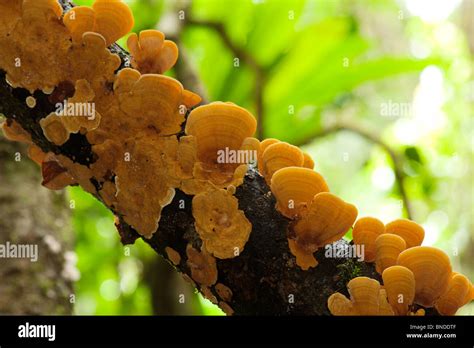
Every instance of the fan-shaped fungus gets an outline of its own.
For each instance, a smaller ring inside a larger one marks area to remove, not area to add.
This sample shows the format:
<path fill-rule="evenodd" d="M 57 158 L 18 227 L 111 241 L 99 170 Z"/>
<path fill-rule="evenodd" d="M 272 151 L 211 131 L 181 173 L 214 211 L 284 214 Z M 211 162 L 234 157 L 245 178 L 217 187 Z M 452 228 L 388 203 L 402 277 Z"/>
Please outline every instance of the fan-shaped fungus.
<path fill-rule="evenodd" d="M 389 233 L 397 235 L 401 237 L 405 240 L 407 249 L 412 247 L 421 245 L 424 238 L 424 231 L 423 227 L 416 223 L 410 220 L 404 219 L 398 219 L 386 224 L 385 229 L 386 233 Z"/>
<path fill-rule="evenodd" d="M 214 257 L 204 250 L 200 252 L 192 247 L 189 243 L 186 248 L 186 253 L 188 258 L 187 262 L 186 262 L 191 271 L 191 275 L 194 281 L 203 286 L 210 286 L 214 284 L 217 280 L 217 272 L 216 261 Z"/>
<path fill-rule="evenodd" d="M 249 156 L 240 157 L 240 152 L 246 138 L 250 137 L 256 131 L 256 120 L 248 111 L 231 103 L 215 102 L 210 104 L 195 108 L 190 114 L 186 123 L 186 134 L 195 136 L 197 145 L 197 161 L 194 167 L 193 173 L 196 180 L 208 181 L 214 185 L 222 188 L 231 185 L 236 186 L 240 185 L 247 170 Z"/>
<path fill-rule="evenodd" d="M 67 186 L 75 183 L 74 178 L 68 173 L 67 169 L 61 166 L 58 162 L 54 154 L 50 153 L 51 154 L 46 155 L 41 165 L 42 176 L 43 178 L 42 185 L 52 190 L 60 190 Z"/>
<path fill-rule="evenodd" d="M 215 289 L 217 293 L 222 300 L 227 302 L 231 301 L 233 294 L 230 288 L 221 283 L 219 283 L 215 285 Z"/>
<path fill-rule="evenodd" d="M 177 251 L 170 247 L 165 247 L 165 251 L 168 258 L 174 265 L 179 265 L 181 261 L 181 257 L 179 253 Z"/>
<path fill-rule="evenodd" d="M 347 283 L 347 288 L 350 295 L 350 300 L 343 295 L 337 292 L 331 295 L 328 299 L 328 307 L 332 315 L 393 315 L 393 312 L 387 302 L 385 291 L 381 289 L 378 281 L 367 277 L 356 277 Z"/>
<path fill-rule="evenodd" d="M 413 247 L 402 252 L 398 257 L 397 264 L 405 267 L 411 270 L 414 274 L 416 287 L 415 296 L 415 303 L 419 304 L 425 307 L 433 307 L 437 299 L 447 290 L 452 271 L 450 261 L 447 255 L 439 249 L 432 247 L 422 246 Z"/>
<path fill-rule="evenodd" d="M 93 31 L 102 35 L 105 39 L 108 47 L 110 45 L 128 33 L 132 28 L 134 24 L 133 14 L 128 6 L 120 0 L 95 0 L 92 6 L 95 13 L 95 23 Z"/>
<path fill-rule="evenodd" d="M 316 250 L 325 245 L 333 242 L 339 239 L 347 232 L 354 222 L 357 216 L 357 210 L 355 206 L 345 202 L 337 196 L 327 192 L 322 192 L 315 195 L 309 208 L 299 221 L 298 219 L 292 227 L 294 233 L 294 237 L 289 239 L 289 244 L 290 250 L 296 257 L 296 263 L 304 270 L 317 265 L 317 262 L 313 255 Z"/>
<path fill-rule="evenodd" d="M 163 74 L 166 71 L 173 67 L 177 60 L 178 56 L 178 46 L 173 42 L 165 39 L 164 34 L 157 30 L 144 30 L 139 33 L 139 35 L 132 33 L 127 40 L 127 45 L 132 56 L 132 66 L 144 74 L 149 73 Z"/>
<path fill-rule="evenodd" d="M 222 259 L 232 258 L 237 256 L 242 252 L 251 232 L 252 226 L 245 216 L 243 211 L 238 209 L 238 200 L 231 193 L 224 189 L 217 189 L 201 193 L 193 197 L 192 204 L 192 209 L 195 220 L 195 227 L 204 244 L 204 248 L 216 257 Z"/>
<path fill-rule="evenodd" d="M 309 154 L 305 152 L 303 153 L 304 157 L 303 167 L 311 169 L 314 169 L 314 166 L 315 164 L 313 160 Z"/>
<path fill-rule="evenodd" d="M 387 268 L 383 271 L 382 276 L 385 289 L 387 293 L 388 301 L 397 315 L 407 315 L 409 311 L 409 308 L 413 303 L 415 295 L 415 278 L 413 273 L 406 267 L 396 265 Z"/>
<path fill-rule="evenodd" d="M 406 249 L 406 244 L 404 240 L 400 237 L 393 234 L 388 234 L 387 233 L 379 235 L 375 241 L 376 253 L 376 268 L 377 272 L 381 274 L 387 267 L 393 266 L 397 264 L 397 259 L 399 255 L 402 251 Z"/>
<path fill-rule="evenodd" d="M 299 148 L 284 142 L 278 142 L 267 147 L 264 151 L 261 158 L 262 164 L 262 170 L 261 174 L 265 177 L 265 179 L 269 185 L 273 174 L 278 170 L 287 167 L 302 167 L 304 162 L 304 156 L 302 152 Z"/>
<path fill-rule="evenodd" d="M 449 281 L 448 286 L 446 290 L 436 301 L 435 307 L 438 312 L 442 315 L 455 315 L 458 309 L 464 305 L 466 297 L 470 295 L 471 287 L 471 283 L 463 274 L 453 273 Z"/>
<path fill-rule="evenodd" d="M 76 6 L 65 14 L 63 18 L 63 23 L 68 29 L 71 35 L 73 42 L 78 43 L 82 43 L 82 37 L 85 32 L 90 32 L 94 31 L 95 19 L 95 12 L 92 8 L 85 6 Z"/>
<path fill-rule="evenodd" d="M 318 173 L 310 169 L 301 167 L 286 167 L 275 172 L 271 180 L 271 189 L 277 201 L 276 208 L 285 216 L 289 218 L 294 218 L 302 215 L 303 211 L 309 207 L 315 195 L 321 192 L 328 192 L 329 189 L 323 177 Z"/>
<path fill-rule="evenodd" d="M 11 141 L 15 141 L 19 142 L 30 143 L 32 142 L 30 134 L 25 130 L 22 127 L 18 122 L 9 119 L 1 123 L 1 127 L 5 138 Z"/>
<path fill-rule="evenodd" d="M 364 262 L 371 262 L 375 261 L 376 253 L 376 248 L 375 241 L 377 237 L 385 232 L 385 227 L 383 223 L 379 220 L 375 218 L 369 217 L 365 217 L 359 219 L 355 224 L 352 232 L 353 240 L 356 245 L 364 245 Z"/>

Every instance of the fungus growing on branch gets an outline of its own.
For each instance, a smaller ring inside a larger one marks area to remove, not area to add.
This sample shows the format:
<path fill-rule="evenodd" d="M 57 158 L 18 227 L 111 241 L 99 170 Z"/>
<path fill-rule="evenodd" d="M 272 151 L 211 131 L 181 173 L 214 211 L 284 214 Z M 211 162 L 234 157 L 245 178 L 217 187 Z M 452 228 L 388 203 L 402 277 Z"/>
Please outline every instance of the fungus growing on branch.
<path fill-rule="evenodd" d="M 371 262 L 375 261 L 376 255 L 376 244 L 375 242 L 376 238 L 385 232 L 385 227 L 383 223 L 379 220 L 375 218 L 369 217 L 365 217 L 359 219 L 355 224 L 352 232 L 353 240 L 356 245 L 364 245 L 364 262 Z"/>
<path fill-rule="evenodd" d="M 132 56 L 132 67 L 138 70 L 142 73 L 162 74 L 173 67 L 177 60 L 178 56 L 178 48 L 176 44 L 169 40 L 165 40 L 165 37 L 163 33 L 157 30 L 144 30 L 139 33 L 139 35 L 132 33 L 127 40 L 127 45 Z"/>
<path fill-rule="evenodd" d="M 426 308 L 433 307 L 438 298 L 447 290 L 451 276 L 452 271 L 450 261 L 447 255 L 439 249 L 433 247 L 423 246 L 419 246 L 410 248 L 400 253 L 397 260 L 397 264 L 405 267 L 411 270 L 414 274 L 416 287 L 415 296 L 415 303 L 419 304 Z"/>
<path fill-rule="evenodd" d="M 298 216 L 302 216 L 311 203 L 315 195 L 321 192 L 329 192 L 329 189 L 323 177 L 318 173 L 310 169 L 301 167 L 286 167 L 276 171 L 271 180 L 271 190 L 277 201 L 276 208 L 279 211 L 285 216 L 292 219 Z"/>
<path fill-rule="evenodd" d="M 385 229 L 386 233 L 389 233 L 397 235 L 401 237 L 405 240 L 407 249 L 412 247 L 421 245 L 423 241 L 425 232 L 422 226 L 410 220 L 404 219 L 398 219 L 386 224 Z"/>
<path fill-rule="evenodd" d="M 75 179 L 68 173 L 67 169 L 61 166 L 54 155 L 55 154 L 49 153 L 44 158 L 41 165 L 41 169 L 43 180 L 41 184 L 45 187 L 52 190 L 60 190 L 68 186 L 76 183 Z"/>
<path fill-rule="evenodd" d="M 442 315 L 455 315 L 459 308 L 466 304 L 466 298 L 470 302 L 471 283 L 464 275 L 453 272 L 449 280 L 447 289 L 436 301 L 435 306 L 436 310 Z"/>
<path fill-rule="evenodd" d="M 187 120 L 185 130 L 186 134 L 196 137 L 197 148 L 196 155 L 197 160 L 193 168 L 194 183 L 185 183 L 184 191 L 189 194 L 195 194 L 209 189 L 209 183 L 216 187 L 224 188 L 231 185 L 236 187 L 240 185 L 247 170 L 247 163 L 236 157 L 242 149 L 245 140 L 253 135 L 256 130 L 256 120 L 248 111 L 232 103 L 215 102 L 207 105 L 198 107 L 192 110 Z M 225 158 L 228 152 L 232 158 Z M 247 156 L 244 160 L 250 158 Z"/>
<path fill-rule="evenodd" d="M 350 228 L 354 222 L 357 216 L 357 210 L 355 206 L 345 202 L 337 196 L 327 192 L 322 192 L 315 195 L 306 213 L 292 225 L 292 231 L 293 235 L 288 239 L 290 251 L 296 258 L 296 263 L 304 270 L 315 267 L 318 263 L 313 254 L 316 250 L 325 245 L 333 242 L 341 238 Z"/>
<path fill-rule="evenodd" d="M 155 133 L 151 133 L 127 140 L 124 147 L 125 152 L 130 153 L 130 161 L 120 160 L 115 171 L 116 176 L 115 181 L 116 185 L 117 211 L 123 214 L 123 219 L 137 230 L 142 235 L 148 238 L 157 230 L 162 208 L 171 203 L 175 193 L 175 188 L 180 184 L 170 171 L 170 167 L 173 167 L 176 160 L 176 153 L 178 145 L 177 137 L 158 137 Z"/>
<path fill-rule="evenodd" d="M 215 285 L 215 289 L 217 293 L 222 300 L 226 302 L 230 302 L 232 298 L 233 294 L 230 288 L 221 283 L 219 283 Z"/>
<path fill-rule="evenodd" d="M 393 266 L 397 264 L 397 259 L 401 252 L 406 249 L 406 243 L 402 238 L 397 235 L 384 233 L 384 234 L 379 235 L 375 241 L 376 255 L 376 268 L 377 272 L 381 274 L 387 267 Z"/>
<path fill-rule="evenodd" d="M 165 247 L 165 251 L 168 258 L 175 266 L 179 265 L 181 261 L 181 257 L 179 253 L 175 250 L 170 247 Z"/>
<path fill-rule="evenodd" d="M 186 248 L 186 253 L 188 258 L 187 262 L 186 262 L 191 271 L 191 276 L 194 281 L 202 286 L 207 287 L 212 285 L 216 283 L 218 274 L 217 271 L 216 262 L 215 258 L 211 255 L 205 250 L 201 250 L 201 252 L 195 249 L 189 244 L 188 244 Z"/>
<path fill-rule="evenodd" d="M 269 185 L 271 183 L 271 179 L 274 173 L 280 169 L 287 167 L 302 167 L 304 162 L 304 156 L 302 151 L 297 147 L 283 142 L 279 142 L 274 144 L 269 145 L 263 152 L 261 160 L 262 164 L 262 169 L 261 176 L 262 174 Z"/>
<path fill-rule="evenodd" d="M 392 266 L 385 269 L 382 274 L 383 283 L 387 294 L 388 300 L 396 315 L 407 315 L 415 297 L 415 278 L 413 273 L 407 267 L 397 266 Z"/>
<path fill-rule="evenodd" d="M 224 189 L 216 189 L 214 190 L 201 193 L 193 197 L 192 204 L 192 209 L 196 230 L 203 242 L 204 249 L 216 257 L 222 259 L 234 258 L 243 252 L 245 245 L 249 238 L 252 226 L 245 216 L 244 212 L 238 209 L 238 200 L 231 193 Z"/>
<path fill-rule="evenodd" d="M 393 312 L 387 302 L 385 293 L 377 280 L 366 277 L 356 277 L 347 283 L 347 288 L 350 295 L 350 300 L 345 296 L 337 292 L 331 295 L 328 299 L 328 307 L 332 315 L 393 315 Z"/>
<path fill-rule="evenodd" d="M 120 0 L 95 0 L 91 8 L 84 6 L 75 7 L 65 14 L 63 20 L 64 24 L 68 29 L 74 42 L 79 42 L 85 32 L 94 32 L 103 36 L 108 46 L 127 34 L 132 28 L 134 24 L 133 14 L 127 5 Z"/>
<path fill-rule="evenodd" d="M 30 143 L 32 142 L 30 134 L 25 130 L 23 129 L 19 123 L 13 120 L 9 119 L 5 121 L 4 121 L 0 124 L 5 138 L 11 141 L 14 141 L 26 143 Z"/>

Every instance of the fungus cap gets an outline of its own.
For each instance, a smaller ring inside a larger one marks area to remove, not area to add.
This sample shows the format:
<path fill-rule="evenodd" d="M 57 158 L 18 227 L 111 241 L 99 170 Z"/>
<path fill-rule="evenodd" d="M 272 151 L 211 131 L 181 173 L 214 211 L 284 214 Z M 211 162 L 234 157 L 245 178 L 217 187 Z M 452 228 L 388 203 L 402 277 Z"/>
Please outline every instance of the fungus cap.
<path fill-rule="evenodd" d="M 333 294 L 328 298 L 328 307 L 332 315 L 337 316 L 345 316 L 356 315 L 355 309 L 354 309 L 352 301 L 342 294 L 337 292 Z"/>
<path fill-rule="evenodd" d="M 127 45 L 132 56 L 132 66 L 137 69 L 142 73 L 152 73 L 161 74 L 173 67 L 177 60 L 178 56 L 178 47 L 174 42 L 164 39 L 165 37 L 163 33 L 157 30 L 144 30 L 139 33 L 139 35 L 132 33 L 127 40 Z"/>
<path fill-rule="evenodd" d="M 181 261 L 181 257 L 179 253 L 175 250 L 172 248 L 167 246 L 166 248 L 165 246 L 165 251 L 169 260 L 175 265 L 179 265 Z"/>
<path fill-rule="evenodd" d="M 268 139 L 264 139 L 260 144 L 260 148 L 258 154 L 258 169 L 261 174 L 263 173 L 262 156 L 267 147 L 273 144 L 280 142 L 278 139 L 272 138 L 266 138 Z"/>
<path fill-rule="evenodd" d="M 379 315 L 379 306 L 380 300 L 379 295 L 380 285 L 377 280 L 366 277 L 356 277 L 347 283 L 347 288 L 351 298 L 354 308 L 358 315 Z"/>
<path fill-rule="evenodd" d="M 318 173 L 310 169 L 301 167 L 286 167 L 275 172 L 271 180 L 271 189 L 277 201 L 276 209 L 289 218 L 294 218 L 302 215 L 305 210 L 311 203 L 315 195 L 321 192 L 328 192 L 329 189 L 323 177 Z"/>
<path fill-rule="evenodd" d="M 134 22 L 133 14 L 127 4 L 120 0 L 95 0 L 92 6 L 95 13 L 95 20 L 94 31 L 100 34 L 105 38 L 107 47 L 108 46 L 127 34 L 133 28 Z"/>
<path fill-rule="evenodd" d="M 70 10 L 65 14 L 63 18 L 63 22 L 66 27 L 69 31 L 71 35 L 72 41 L 78 43 L 82 43 L 82 37 L 85 32 L 90 32 L 94 31 L 95 19 L 95 12 L 92 8 L 85 6 L 76 6 Z"/>
<path fill-rule="evenodd" d="M 358 219 L 354 226 L 352 233 L 354 244 L 364 246 L 364 262 L 371 262 L 375 261 L 376 255 L 376 250 L 375 241 L 377 237 L 385 232 L 385 227 L 383 223 L 379 220 L 375 218 L 369 217 L 365 217 Z"/>
<path fill-rule="evenodd" d="M 203 286 L 210 286 L 216 283 L 217 279 L 218 273 L 216 265 L 216 259 L 205 250 L 201 250 L 201 252 L 193 248 L 189 243 L 186 248 L 186 253 L 188 258 L 186 263 L 191 271 L 191 276 L 195 282 Z"/>
<path fill-rule="evenodd" d="M 5 138 L 11 141 L 15 141 L 27 143 L 31 143 L 32 142 L 30 134 L 25 130 L 22 127 L 19 123 L 14 120 L 8 120 L 4 121 L 0 124 Z"/>
<path fill-rule="evenodd" d="M 304 156 L 302 152 L 298 147 L 283 142 L 279 142 L 268 146 L 264 151 L 261 158 L 262 170 L 262 174 L 265 178 L 268 184 L 270 184 L 273 174 L 278 170 L 287 167 L 302 167 L 304 162 Z"/>
<path fill-rule="evenodd" d="M 409 311 L 409 308 L 413 303 L 415 295 L 415 280 L 413 272 L 405 267 L 396 265 L 387 268 L 382 272 L 382 277 L 388 300 L 394 311 L 398 315 L 407 315 Z"/>
<path fill-rule="evenodd" d="M 294 222 L 291 227 L 295 237 L 289 238 L 289 247 L 291 252 L 296 258 L 296 263 L 304 270 L 317 265 L 317 262 L 313 255 L 316 250 L 325 245 L 333 242 L 341 238 L 351 227 L 357 216 L 357 210 L 355 206 L 345 202 L 337 196 L 327 192 L 322 192 L 315 195 L 309 208 L 302 217 Z"/>
<path fill-rule="evenodd" d="M 215 285 L 215 289 L 217 293 L 222 300 L 227 302 L 231 301 L 233 294 L 230 288 L 225 285 L 221 283 L 219 283 Z"/>
<path fill-rule="evenodd" d="M 433 247 L 423 246 L 416 246 L 408 249 L 400 253 L 397 260 L 397 264 L 405 267 L 411 270 L 414 274 L 416 287 L 415 296 L 415 303 L 419 304 L 425 307 L 433 307 L 437 299 L 445 292 L 448 287 L 452 271 L 449 257 L 441 250 Z"/>
<path fill-rule="evenodd" d="M 413 221 L 405 219 L 398 219 L 388 223 L 385 227 L 386 233 L 397 234 L 405 240 L 407 249 L 412 247 L 421 245 L 423 241 L 425 232 L 422 226 Z"/>
<path fill-rule="evenodd" d="M 218 152 L 226 149 L 235 150 L 240 149 L 245 139 L 252 136 L 256 130 L 256 121 L 252 114 L 243 108 L 231 103 L 215 102 L 206 105 L 197 107 L 191 111 L 187 120 L 185 130 L 186 134 L 195 136 L 197 140 L 197 156 L 200 161 L 212 164 L 217 163 L 217 158 Z"/>
<path fill-rule="evenodd" d="M 344 201 L 340 198 L 329 192 L 322 192 L 315 195 L 307 212 L 301 219 L 296 222 L 293 228 L 296 234 L 298 244 L 306 244 L 313 245 L 318 248 L 335 241 L 341 238 L 350 228 L 354 222 L 357 216 L 357 208 L 353 205 Z"/>
<path fill-rule="evenodd" d="M 195 195 L 192 201 L 192 210 L 196 229 L 203 242 L 205 249 L 216 257 L 222 259 L 232 258 L 238 256 L 243 250 L 252 230 L 252 226 L 245 216 L 244 212 L 238 209 L 238 200 L 231 193 L 224 189 L 215 189 Z"/>
<path fill-rule="evenodd" d="M 308 153 L 304 152 L 303 153 L 304 158 L 303 167 L 311 169 L 314 169 L 314 165 L 315 165 L 314 161 Z"/>
<path fill-rule="evenodd" d="M 378 236 L 375 241 L 376 253 L 376 270 L 380 275 L 387 267 L 393 266 L 397 264 L 397 259 L 401 252 L 406 249 L 406 244 L 404 240 L 399 235 L 389 234 L 385 233 Z"/>
<path fill-rule="evenodd" d="M 444 293 L 440 297 L 436 302 L 435 307 L 438 312 L 442 315 L 455 315 L 458 309 L 464 305 L 466 297 L 470 295 L 471 288 L 471 284 L 469 280 L 464 275 L 457 273 L 453 272 L 448 284 L 448 287 Z"/>
<path fill-rule="evenodd" d="M 62 167 L 56 160 L 51 158 L 52 156 L 54 159 L 54 155 L 51 154 L 51 156 L 46 156 L 41 165 L 41 169 L 43 180 L 41 184 L 45 187 L 52 190 L 60 190 L 68 186 L 76 183 L 75 179 L 68 173 L 66 168 Z"/>
<path fill-rule="evenodd" d="M 385 289 L 381 288 L 379 291 L 379 311 L 378 315 L 385 316 L 391 316 L 395 315 L 394 311 L 387 298 L 387 293 Z"/>

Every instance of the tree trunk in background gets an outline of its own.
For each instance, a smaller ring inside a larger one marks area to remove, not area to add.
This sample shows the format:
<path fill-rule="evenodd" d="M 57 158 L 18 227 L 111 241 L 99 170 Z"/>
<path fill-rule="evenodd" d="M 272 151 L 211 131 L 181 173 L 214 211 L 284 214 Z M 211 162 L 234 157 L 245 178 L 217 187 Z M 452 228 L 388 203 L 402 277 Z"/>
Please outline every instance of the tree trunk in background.
<path fill-rule="evenodd" d="M 201 308 L 197 294 L 192 286 L 184 280 L 182 276 L 165 260 L 161 257 L 157 256 L 145 264 L 145 273 L 144 278 L 150 288 L 153 313 L 155 315 L 197 315 L 201 314 Z"/>
<path fill-rule="evenodd" d="M 40 186 L 41 178 L 38 166 L 26 156 L 26 147 L 7 141 L 0 136 L 0 244 L 20 245 L 19 244 L 37 245 L 38 257 L 37 262 L 32 262 L 30 258 L 0 258 L 0 314 L 71 314 L 74 302 L 72 281 L 76 272 L 73 263 L 74 255 L 71 251 L 72 239 L 70 224 L 70 210 L 64 192 L 54 192 Z"/>

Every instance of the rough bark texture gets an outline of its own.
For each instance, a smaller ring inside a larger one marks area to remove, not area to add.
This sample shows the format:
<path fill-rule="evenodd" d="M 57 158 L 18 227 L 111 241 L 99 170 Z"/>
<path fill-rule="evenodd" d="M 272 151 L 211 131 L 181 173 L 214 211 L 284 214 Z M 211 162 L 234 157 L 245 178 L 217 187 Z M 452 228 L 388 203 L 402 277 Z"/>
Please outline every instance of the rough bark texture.
<path fill-rule="evenodd" d="M 364 275 L 379 279 L 372 264 L 361 263 L 347 258 L 325 258 L 323 249 L 315 253 L 320 265 L 307 271 L 302 271 L 295 263 L 295 259 L 289 252 L 287 238 L 288 221 L 275 210 L 275 201 L 262 177 L 252 169 L 245 178 L 245 183 L 237 188 L 236 196 L 239 200 L 239 206 L 253 226 L 250 238 L 241 254 L 233 259 L 217 260 L 218 281 L 231 289 L 233 293 L 232 300 L 227 302 L 236 314 L 263 314 L 282 315 L 291 314 L 316 315 L 329 314 L 326 303 L 328 296 L 337 291 L 346 293 L 346 284 L 352 277 Z M 28 109 L 24 101 L 28 93 L 25 89 L 12 89 L 5 81 L 5 75 L 2 71 L 0 75 L 0 110 L 7 118 L 15 120 L 30 133 L 34 142 L 46 152 L 50 151 L 67 156 L 76 162 L 87 165 L 95 160 L 85 136 L 79 134 L 71 135 L 70 139 L 62 146 L 56 146 L 46 140 L 39 125 L 39 120 L 54 110 L 52 99 L 55 95 L 47 96 L 40 92 L 35 93 L 37 104 L 34 109 Z M 186 263 L 186 245 L 190 243 L 198 248 L 201 242 L 195 230 L 191 207 L 191 198 L 178 190 L 172 203 L 163 210 L 159 229 L 147 243 L 166 259 L 165 247 L 169 246 L 180 253 L 181 261 L 176 269 L 189 275 L 190 271 Z M 120 221 L 117 227 L 124 243 L 132 243 L 139 235 L 124 222 Z M 121 56 L 124 67 L 130 59 L 120 47 L 113 45 L 110 49 Z M 180 209 L 180 200 L 185 201 L 185 209 Z M 218 297 L 212 286 L 211 291 Z M 348 243 L 342 240 L 337 243 Z M 69 1 L 61 1 L 67 5 Z"/>
<path fill-rule="evenodd" d="M 0 136 L 0 244 L 4 245 L 8 242 L 12 244 L 23 244 L 38 245 L 38 259 L 35 263 L 26 258 L 0 258 L 0 314 L 71 314 L 73 308 L 69 298 L 73 291 L 69 270 L 69 266 L 65 260 L 65 254 L 71 247 L 72 234 L 69 223 L 70 214 L 64 194 L 50 191 L 40 186 L 41 178 L 38 167 L 26 157 L 26 147 L 7 141 Z M 17 162 L 19 153 L 23 157 Z"/>
<path fill-rule="evenodd" d="M 232 289 L 233 297 L 229 304 L 236 314 L 329 314 L 326 303 L 329 295 L 337 291 L 345 292 L 346 282 L 356 276 L 363 275 L 378 278 L 372 265 L 345 258 L 324 258 L 324 250 L 317 251 L 318 267 L 303 272 L 295 263 L 295 259 L 289 252 L 286 236 L 288 221 L 275 210 L 275 201 L 262 177 L 252 169 L 246 177 L 244 184 L 237 188 L 236 196 L 239 200 L 239 206 L 252 224 L 253 230 L 243 252 L 236 258 L 217 261 L 219 277 L 217 283 L 222 283 Z M 0 111 L 8 118 L 14 119 L 30 132 L 34 141 L 44 150 L 64 154 L 80 163 L 89 163 L 93 156 L 90 146 L 82 135 L 73 135 L 67 143 L 59 147 L 47 142 L 37 121 L 49 113 L 52 108 L 47 96 L 39 92 L 34 95 L 38 101 L 36 109 L 29 109 L 24 102 L 27 92 L 21 89 L 13 89 L 5 81 L 4 72 L 0 76 Z M 201 242 L 194 228 L 191 206 L 192 197 L 178 191 L 172 203 L 163 210 L 159 229 L 150 240 L 144 239 L 161 255 L 166 256 L 164 249 L 167 245 L 179 252 L 182 260 L 177 269 L 189 275 L 189 269 L 186 264 L 185 246 L 190 243 L 199 248 Z M 121 220 L 118 227 L 123 243 L 132 243 L 139 235 Z M 185 200 L 185 209 L 179 209 L 180 200 Z"/>

